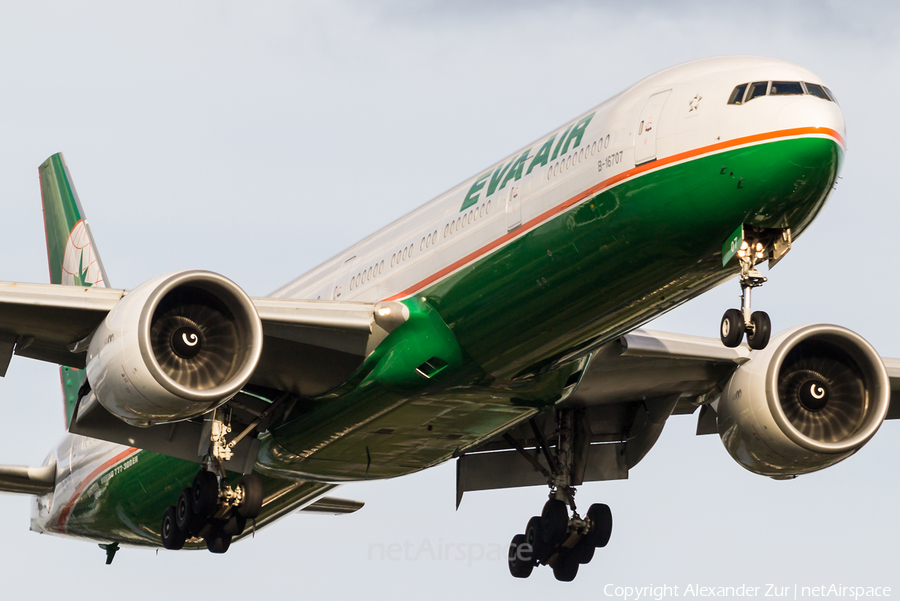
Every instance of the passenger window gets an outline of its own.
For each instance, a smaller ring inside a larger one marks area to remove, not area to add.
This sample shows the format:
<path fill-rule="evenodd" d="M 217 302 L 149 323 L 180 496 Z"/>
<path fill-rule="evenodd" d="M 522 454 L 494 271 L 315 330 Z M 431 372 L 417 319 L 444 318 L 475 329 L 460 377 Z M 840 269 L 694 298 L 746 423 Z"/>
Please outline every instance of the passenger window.
<path fill-rule="evenodd" d="M 807 90 L 809 94 L 822 99 L 830 101 L 831 100 L 821 85 L 808 83 L 804 82 Z"/>
<path fill-rule="evenodd" d="M 755 82 L 750 85 L 746 98 L 745 102 L 748 102 L 753 99 L 762 96 L 766 95 L 769 82 Z"/>
<path fill-rule="evenodd" d="M 733 105 L 739 105 L 743 104 L 743 100 L 746 89 L 748 84 L 747 83 L 736 86 L 731 95 L 728 101 L 728 104 Z"/>
<path fill-rule="evenodd" d="M 369 268 L 366 279 L 368 280 L 372 278 L 373 276 L 373 269 L 371 268 Z"/>
<path fill-rule="evenodd" d="M 385 262 L 386 261 L 382 260 L 379 265 L 379 274 L 384 272 L 383 271 Z"/>
<path fill-rule="evenodd" d="M 486 213 L 489 213 L 491 204 L 491 201 L 489 200 L 486 206 Z"/>
<path fill-rule="evenodd" d="M 449 224 L 447 225 L 445 225 L 444 234 L 445 239 L 448 235 L 450 227 Z"/>
<path fill-rule="evenodd" d="M 771 95 L 775 96 L 778 95 L 803 95 L 803 90 L 800 82 L 772 81 Z"/>

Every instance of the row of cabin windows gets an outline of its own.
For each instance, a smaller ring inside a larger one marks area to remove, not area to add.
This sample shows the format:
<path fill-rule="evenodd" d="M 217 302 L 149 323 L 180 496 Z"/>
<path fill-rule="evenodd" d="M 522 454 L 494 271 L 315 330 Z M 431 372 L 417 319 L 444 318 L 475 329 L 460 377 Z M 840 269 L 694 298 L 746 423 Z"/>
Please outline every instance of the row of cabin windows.
<path fill-rule="evenodd" d="M 780 81 L 761 81 L 759 82 L 746 83 L 736 86 L 728 100 L 728 104 L 737 105 L 744 104 L 755 98 L 769 95 L 770 96 L 811 95 L 824 100 L 837 102 L 834 95 L 826 86 L 804 82 Z"/>
<path fill-rule="evenodd" d="M 485 216 L 489 213 L 491 206 L 491 200 L 471 210 L 466 214 L 460 216 L 454 221 L 452 221 L 446 225 L 443 234 L 444 238 L 472 223 Z M 433 241 L 436 242 L 436 235 Z"/>
<path fill-rule="evenodd" d="M 429 233 L 426 237 L 423 237 L 420 246 L 420 250 L 424 251 L 427 248 L 431 246 L 433 240 L 436 243 L 438 231 L 436 229 L 433 233 Z"/>
<path fill-rule="evenodd" d="M 547 178 L 548 180 L 583 160 L 587 157 L 595 155 L 598 152 L 609 146 L 611 136 L 607 136 L 596 141 L 590 146 L 582 149 L 576 154 L 572 154 L 564 160 L 562 159 L 558 162 L 548 169 Z"/>
<path fill-rule="evenodd" d="M 349 288 L 351 290 L 360 286 L 383 272 L 385 262 L 383 260 L 379 263 L 377 263 L 365 270 L 350 279 Z"/>
<path fill-rule="evenodd" d="M 491 200 L 471 210 L 445 226 L 444 237 L 484 217 L 490 212 Z M 385 260 L 351 278 L 349 285 L 350 290 L 357 288 L 383 272 L 385 265 Z M 414 244 L 411 244 L 392 255 L 390 264 L 391 268 L 410 258 L 413 254 Z M 420 252 L 437 243 L 438 235 L 438 230 L 434 230 L 420 241 Z"/>
<path fill-rule="evenodd" d="M 402 262 L 410 258 L 413 252 L 414 244 L 410 244 L 410 245 L 402 249 L 393 255 L 391 259 L 391 267 L 398 265 Z"/>

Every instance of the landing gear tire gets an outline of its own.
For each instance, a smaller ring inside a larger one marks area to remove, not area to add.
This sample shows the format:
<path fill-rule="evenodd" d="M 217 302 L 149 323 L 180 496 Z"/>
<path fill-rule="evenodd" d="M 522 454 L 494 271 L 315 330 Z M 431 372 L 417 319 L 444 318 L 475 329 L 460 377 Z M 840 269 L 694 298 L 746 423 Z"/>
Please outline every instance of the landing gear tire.
<path fill-rule="evenodd" d="M 554 576 L 558 581 L 571 582 L 576 576 L 578 572 L 579 563 L 576 557 L 570 552 L 563 552 L 558 557 L 556 563 L 553 567 L 553 572 Z"/>
<path fill-rule="evenodd" d="M 509 550 L 508 564 L 511 575 L 517 578 L 526 578 L 530 576 L 534 566 L 533 558 L 526 552 L 527 548 L 522 548 L 526 543 L 525 534 L 518 534 L 513 537 Z"/>
<path fill-rule="evenodd" d="M 565 540 L 568 527 L 569 516 L 566 503 L 558 499 L 549 499 L 545 505 L 542 511 L 540 523 L 544 542 L 551 546 L 559 544 Z"/>
<path fill-rule="evenodd" d="M 221 527 L 215 527 L 206 538 L 206 542 L 207 548 L 211 553 L 222 554 L 228 551 L 232 540 L 232 535 L 224 533 Z"/>
<path fill-rule="evenodd" d="M 162 541 L 164 548 L 171 550 L 178 550 L 182 549 L 186 541 L 186 534 L 178 525 L 176 521 L 176 510 L 174 506 L 169 506 L 164 513 L 161 529 Z"/>
<path fill-rule="evenodd" d="M 593 558 L 596 548 L 595 546 L 591 544 L 584 538 L 576 544 L 570 552 L 573 559 L 579 564 L 588 564 Z"/>
<path fill-rule="evenodd" d="M 217 477 L 211 472 L 203 470 L 196 474 L 191 491 L 191 503 L 194 513 L 205 518 L 210 516 L 217 509 L 219 488 Z"/>
<path fill-rule="evenodd" d="M 548 558 L 548 553 L 549 549 L 547 544 L 543 539 L 543 533 L 541 525 L 541 517 L 535 516 L 529 520 L 525 530 L 525 542 L 531 546 L 533 558 L 532 562 L 535 566 L 538 562 L 545 563 Z"/>
<path fill-rule="evenodd" d="M 741 342 L 744 336 L 745 330 L 745 325 L 743 316 L 740 310 L 734 309 L 729 309 L 724 314 L 720 326 L 720 337 L 723 344 L 727 347 L 733 348 L 738 346 Z"/>
<path fill-rule="evenodd" d="M 177 527 L 188 537 L 196 536 L 202 526 L 203 519 L 193 511 L 191 500 L 192 496 L 191 488 L 186 488 L 181 491 L 178 497 L 174 510 L 176 523 Z"/>
<path fill-rule="evenodd" d="M 231 516 L 226 520 L 222 526 L 222 530 L 225 534 L 233 536 L 238 536 L 243 533 L 248 519 L 234 512 L 233 512 Z"/>
<path fill-rule="evenodd" d="M 751 349 L 757 350 L 761 350 L 765 348 L 769 341 L 771 333 L 771 321 L 767 313 L 760 311 L 752 313 L 750 319 L 751 327 L 747 333 L 747 342 Z"/>
<path fill-rule="evenodd" d="M 592 504 L 589 509 L 586 516 L 591 523 L 591 528 L 589 532 L 583 539 L 585 543 L 593 547 L 605 547 L 611 536 L 613 522 L 612 521 L 612 514 L 608 505 L 604 504 Z"/>
<path fill-rule="evenodd" d="M 263 500 L 263 488 L 261 478 L 255 474 L 247 474 L 242 477 L 240 485 L 243 489 L 244 493 L 244 498 L 240 505 L 236 508 L 238 514 L 247 519 L 253 519 L 257 517 L 261 511 Z"/>

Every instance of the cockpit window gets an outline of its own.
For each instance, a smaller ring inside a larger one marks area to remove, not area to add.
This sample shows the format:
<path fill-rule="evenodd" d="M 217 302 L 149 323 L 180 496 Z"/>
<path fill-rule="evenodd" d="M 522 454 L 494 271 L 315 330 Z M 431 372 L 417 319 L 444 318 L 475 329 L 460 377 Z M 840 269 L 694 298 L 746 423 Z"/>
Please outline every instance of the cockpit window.
<path fill-rule="evenodd" d="M 809 94 L 825 100 L 830 100 L 829 96 L 821 85 L 804 82 L 806 88 Z"/>
<path fill-rule="evenodd" d="M 774 81 L 773 80 L 770 94 L 774 96 L 777 95 L 801 95 L 804 93 L 800 82 Z"/>
<path fill-rule="evenodd" d="M 806 82 L 773 81 L 771 82 L 755 82 L 736 86 L 729 97 L 728 104 L 737 105 L 744 104 L 755 98 L 767 95 L 777 96 L 796 95 L 811 95 L 824 100 L 837 102 L 832 92 L 826 87 L 819 84 L 814 84 Z"/>
<path fill-rule="evenodd" d="M 753 99 L 761 96 L 765 96 L 767 92 L 769 82 L 765 81 L 761 82 L 755 82 L 750 85 L 745 102 L 748 102 Z"/>
<path fill-rule="evenodd" d="M 728 105 L 729 104 L 739 105 L 743 103 L 744 94 L 746 90 L 748 84 L 747 83 L 736 86 L 731 95 L 728 101 Z"/>
<path fill-rule="evenodd" d="M 824 89 L 827 93 L 833 102 L 834 101 L 835 103 L 839 103 L 838 102 L 835 96 L 832 91 L 828 88 L 823 86 Z"/>

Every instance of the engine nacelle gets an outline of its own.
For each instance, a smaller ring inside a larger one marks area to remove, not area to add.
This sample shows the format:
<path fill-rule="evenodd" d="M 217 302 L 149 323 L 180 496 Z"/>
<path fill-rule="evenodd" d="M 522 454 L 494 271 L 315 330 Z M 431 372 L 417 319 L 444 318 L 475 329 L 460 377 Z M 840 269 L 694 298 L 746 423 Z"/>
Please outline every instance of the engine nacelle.
<path fill-rule="evenodd" d="M 764 350 L 752 353 L 750 360 L 738 368 L 725 387 L 716 406 L 718 430 L 726 449 L 739 464 L 754 473 L 780 478 L 813 472 L 835 464 L 856 452 L 875 434 L 885 418 L 890 403 L 890 382 L 882 360 L 868 342 L 850 330 L 835 325 L 809 325 L 788 330 L 773 338 Z"/>
<path fill-rule="evenodd" d="M 263 335 L 261 322 L 255 307 L 244 291 L 227 278 L 211 272 L 191 270 L 159 276 L 139 286 L 126 295 L 107 316 L 94 333 L 89 344 L 86 369 L 87 377 L 98 400 L 107 410 L 129 424 L 143 427 L 182 420 L 203 414 L 233 397 L 246 383 L 255 369 L 262 351 Z"/>

